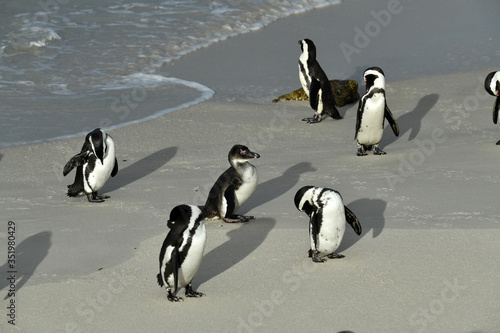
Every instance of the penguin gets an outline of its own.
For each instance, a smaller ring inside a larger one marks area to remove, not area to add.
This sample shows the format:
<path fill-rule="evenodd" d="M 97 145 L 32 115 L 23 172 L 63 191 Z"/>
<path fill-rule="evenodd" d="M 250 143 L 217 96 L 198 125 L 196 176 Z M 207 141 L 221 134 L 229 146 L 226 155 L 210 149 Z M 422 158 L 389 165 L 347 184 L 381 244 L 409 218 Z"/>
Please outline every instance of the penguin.
<path fill-rule="evenodd" d="M 260 158 L 259 154 L 251 151 L 244 145 L 237 144 L 232 147 L 228 155 L 228 159 L 231 166 L 219 177 L 211 189 L 205 204 L 202 208 L 203 213 L 207 219 L 220 218 L 228 223 L 241 222 L 247 222 L 256 217 L 252 216 L 235 215 L 237 211 L 243 204 L 253 193 L 258 183 L 258 175 L 256 167 L 249 162 L 252 158 Z"/>
<path fill-rule="evenodd" d="M 299 77 L 302 87 L 309 98 L 310 106 L 316 111 L 312 118 L 307 118 L 301 119 L 309 124 L 321 122 L 326 114 L 334 119 L 342 119 L 335 105 L 335 98 L 333 94 L 330 82 L 316 59 L 316 48 L 314 43 L 309 39 L 305 39 L 298 41 L 302 51 L 298 63 L 299 69 Z"/>
<path fill-rule="evenodd" d="M 362 229 L 361 224 L 353 212 L 343 204 L 343 200 L 339 192 L 329 188 L 310 186 L 305 186 L 297 191 L 294 199 L 295 205 L 299 211 L 305 212 L 310 218 L 309 226 L 310 244 L 309 257 L 311 257 L 313 262 L 321 263 L 326 261 L 325 256 L 331 259 L 342 258 L 345 256 L 334 253 L 340 245 L 345 231 L 346 223 L 349 223 L 357 235 L 361 235 Z"/>
<path fill-rule="evenodd" d="M 496 97 L 495 102 L 493 108 L 493 120 L 494 124 L 497 124 L 500 105 L 500 71 L 496 71 L 488 74 L 485 80 L 484 86 L 486 91 L 491 95 Z M 500 140 L 495 144 L 500 146 Z"/>
<path fill-rule="evenodd" d="M 178 288 L 185 287 L 185 297 L 201 297 L 205 294 L 193 290 L 191 283 L 201 263 L 204 251 L 206 240 L 206 229 L 203 221 L 204 217 L 201 211 L 197 206 L 189 205 L 179 205 L 171 210 L 169 219 L 167 225 L 170 229 L 163 243 L 159 257 L 159 272 L 157 275 L 157 280 L 160 287 L 166 287 L 167 291 L 167 299 L 172 302 L 182 301 L 182 298 L 175 295 Z"/>
<path fill-rule="evenodd" d="M 63 175 L 66 176 L 73 168 L 77 167 L 74 184 L 68 185 L 68 190 L 67 195 L 70 197 L 75 197 L 83 193 L 86 194 L 89 202 L 98 203 L 103 202 L 110 197 L 106 195 L 98 195 L 97 191 L 101 189 L 109 178 L 115 176 L 118 171 L 118 165 L 115 153 L 115 144 L 111 136 L 101 129 L 97 128 L 86 135 L 84 143 L 80 153 L 74 156 L 68 161 L 63 170 Z"/>
<path fill-rule="evenodd" d="M 364 81 L 366 84 L 366 94 L 360 100 L 357 114 L 355 138 L 357 141 L 357 156 L 367 156 L 366 150 L 372 150 L 372 146 L 374 155 L 382 155 L 386 153 L 380 149 L 379 144 L 382 138 L 384 126 L 384 119 L 387 119 L 396 137 L 399 136 L 399 129 L 397 123 L 387 105 L 385 90 L 385 76 L 383 70 L 378 67 L 370 67 L 364 71 Z"/>

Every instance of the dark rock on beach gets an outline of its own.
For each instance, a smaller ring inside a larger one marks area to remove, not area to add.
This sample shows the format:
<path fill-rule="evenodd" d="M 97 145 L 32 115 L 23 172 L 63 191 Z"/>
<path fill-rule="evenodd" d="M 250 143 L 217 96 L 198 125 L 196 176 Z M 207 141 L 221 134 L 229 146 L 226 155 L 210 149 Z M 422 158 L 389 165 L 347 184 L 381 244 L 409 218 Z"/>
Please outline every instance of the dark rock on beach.
<path fill-rule="evenodd" d="M 330 80 L 331 85 L 335 98 L 335 103 L 337 107 L 341 107 L 358 101 L 360 97 L 357 91 L 359 86 L 355 80 Z M 308 96 L 307 96 L 302 88 L 300 88 L 290 93 L 282 95 L 272 101 L 274 103 L 281 101 L 288 100 L 308 100 Z"/>

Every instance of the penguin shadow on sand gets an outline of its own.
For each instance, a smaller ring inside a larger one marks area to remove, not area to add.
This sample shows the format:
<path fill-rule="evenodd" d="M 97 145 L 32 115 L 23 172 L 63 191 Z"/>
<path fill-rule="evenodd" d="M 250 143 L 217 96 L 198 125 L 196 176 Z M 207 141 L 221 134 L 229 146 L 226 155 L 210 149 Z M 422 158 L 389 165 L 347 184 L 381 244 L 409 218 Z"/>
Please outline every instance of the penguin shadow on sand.
<path fill-rule="evenodd" d="M 346 206 L 357 216 L 362 228 L 362 233 L 360 236 L 356 235 L 349 225 L 346 226 L 346 231 L 343 239 L 337 252 L 340 253 L 346 250 L 359 241 L 373 229 L 373 239 L 379 236 L 384 228 L 385 224 L 384 212 L 386 208 L 387 204 L 385 201 L 378 199 L 370 199 L 369 198 L 356 200 Z"/>
<path fill-rule="evenodd" d="M 405 133 L 410 132 L 408 141 L 412 141 L 418 134 L 421 128 L 423 118 L 427 115 L 427 114 L 436 104 L 439 98 L 439 94 L 429 94 L 421 98 L 413 110 L 404 114 L 396 119 L 399 129 L 399 137 L 395 137 L 390 126 L 385 126 L 383 137 L 381 142 L 382 146 L 386 146 L 394 142 L 399 138 L 405 135 Z M 388 107 L 392 111 L 390 102 L 392 97 L 388 95 Z"/>
<path fill-rule="evenodd" d="M 258 185 L 255 191 L 243 207 L 243 214 L 261 205 L 271 201 L 279 197 L 287 192 L 295 186 L 299 182 L 301 174 L 317 171 L 309 162 L 300 162 L 290 167 L 280 176 L 266 181 Z"/>
<path fill-rule="evenodd" d="M 236 229 L 230 230 L 227 234 L 229 240 L 223 242 L 223 243 L 204 255 L 200 268 L 194 280 L 193 286 L 196 284 L 195 290 L 202 284 L 223 273 L 238 263 L 249 255 L 261 245 L 276 224 L 275 220 L 271 218 L 258 218 L 247 223 L 242 224 Z"/>
<path fill-rule="evenodd" d="M 9 298 L 9 291 L 11 283 L 9 278 L 12 274 L 8 271 L 14 271 L 17 273 L 12 273 L 15 277 L 17 281 L 15 291 L 19 291 L 26 283 L 34 273 L 39 264 L 45 259 L 51 246 L 51 239 L 52 233 L 49 231 L 44 231 L 31 236 L 27 238 L 17 245 L 15 251 L 15 265 L 13 268 L 8 260 L 0 268 L 0 272 L 2 272 L 2 279 L 0 279 L 0 290 L 4 290 L 6 287 L 6 295 L 4 299 Z"/>
<path fill-rule="evenodd" d="M 136 162 L 120 170 L 120 165 L 125 164 L 118 159 L 118 173 L 114 178 L 110 178 L 103 188 L 101 193 L 109 193 L 128 185 L 154 172 L 164 165 L 174 157 L 179 147 L 173 147 L 165 148 L 147 156 Z"/>

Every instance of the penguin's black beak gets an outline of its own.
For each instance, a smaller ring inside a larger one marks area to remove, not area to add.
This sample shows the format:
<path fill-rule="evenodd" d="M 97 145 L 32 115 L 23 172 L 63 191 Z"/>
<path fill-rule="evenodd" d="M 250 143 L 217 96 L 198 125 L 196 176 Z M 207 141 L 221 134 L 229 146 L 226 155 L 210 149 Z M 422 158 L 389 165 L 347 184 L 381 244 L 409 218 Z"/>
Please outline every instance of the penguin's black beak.
<path fill-rule="evenodd" d="M 101 162 L 101 164 L 103 164 L 104 154 L 103 147 L 101 146 L 102 147 L 97 147 L 96 151 L 96 155 L 97 157 Z"/>
<path fill-rule="evenodd" d="M 257 153 L 249 151 L 247 155 L 248 156 L 252 158 L 260 158 L 260 155 Z"/>

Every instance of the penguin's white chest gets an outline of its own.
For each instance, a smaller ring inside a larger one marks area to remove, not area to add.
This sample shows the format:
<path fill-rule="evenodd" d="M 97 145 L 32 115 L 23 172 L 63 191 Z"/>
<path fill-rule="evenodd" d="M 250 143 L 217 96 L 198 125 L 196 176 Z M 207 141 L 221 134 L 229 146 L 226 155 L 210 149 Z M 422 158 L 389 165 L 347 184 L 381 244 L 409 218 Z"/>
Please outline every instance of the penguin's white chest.
<path fill-rule="evenodd" d="M 86 193 L 89 193 L 97 191 L 101 189 L 109 178 L 114 167 L 115 159 L 115 148 L 114 143 L 112 139 L 108 138 L 106 141 L 107 145 L 107 150 L 105 154 L 102 163 L 100 159 L 96 158 L 95 165 L 94 169 L 90 171 L 88 177 L 83 177 L 87 180 L 84 182 L 84 189 Z M 86 171 L 89 166 L 87 162 L 83 167 L 84 176 L 86 173 Z"/>
<path fill-rule="evenodd" d="M 194 235 L 192 236 L 191 245 L 183 262 L 181 265 L 179 272 L 179 286 L 181 287 L 185 286 L 191 282 L 195 275 L 201 263 L 203 257 L 206 240 L 206 231 L 205 226 L 202 222 L 198 227 Z M 189 230 L 186 230 L 183 235 L 184 237 L 188 237 L 189 233 Z M 180 248 L 180 252 L 182 252 L 184 248 Z"/>
<path fill-rule="evenodd" d="M 307 55 L 303 53 L 299 58 L 299 78 L 303 89 L 308 97 L 310 92 L 310 90 L 309 92 L 311 80 L 309 70 L 307 63 Z"/>
<path fill-rule="evenodd" d="M 310 233 L 311 249 L 315 249 L 319 251 L 321 255 L 327 255 L 332 253 L 337 250 L 343 238 L 346 227 L 345 212 L 343 203 L 340 197 L 330 197 L 322 209 L 322 222 L 317 234 L 317 242 L 316 247 L 312 236 L 312 228 L 310 225 Z"/>
<path fill-rule="evenodd" d="M 383 94 L 377 93 L 366 100 L 362 114 L 360 127 L 357 134 L 357 139 L 360 144 L 369 145 L 377 144 L 381 141 L 383 133 L 383 126 L 385 107 L 385 98 Z"/>
<path fill-rule="evenodd" d="M 258 183 L 258 175 L 256 167 L 250 164 L 243 172 L 241 175 L 242 177 L 242 183 L 239 188 L 235 192 L 235 196 L 236 200 L 235 205 L 235 213 L 239 207 L 252 195 L 255 190 Z"/>
<path fill-rule="evenodd" d="M 184 232 L 182 236 L 184 240 L 179 250 L 179 253 L 186 252 L 185 258 L 178 271 L 178 287 L 180 288 L 184 287 L 192 281 L 202 261 L 206 240 L 206 232 L 205 225 L 201 223 L 193 234 L 189 245 L 190 230 L 188 229 Z M 168 276 L 166 283 L 173 288 L 175 284 L 173 274 Z M 168 247 L 169 255 L 165 260 L 170 260 L 173 247 Z"/>

